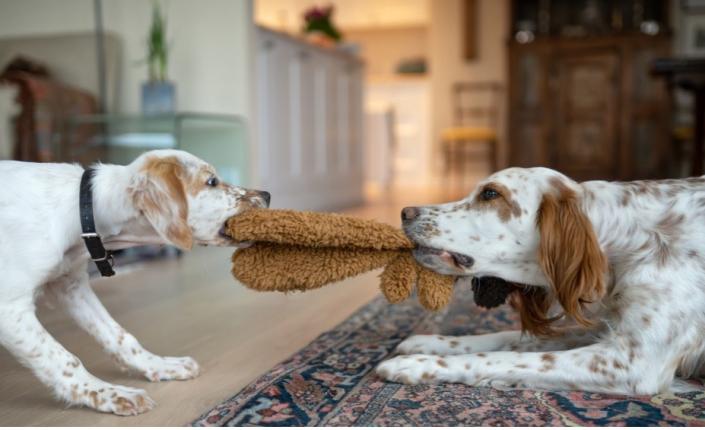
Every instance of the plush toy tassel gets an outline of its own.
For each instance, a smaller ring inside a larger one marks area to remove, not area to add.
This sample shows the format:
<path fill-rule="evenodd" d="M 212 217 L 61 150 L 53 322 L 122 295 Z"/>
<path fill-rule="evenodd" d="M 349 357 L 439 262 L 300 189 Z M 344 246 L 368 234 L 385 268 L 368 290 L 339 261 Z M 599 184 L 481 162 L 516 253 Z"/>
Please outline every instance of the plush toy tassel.
<path fill-rule="evenodd" d="M 410 297 L 418 278 L 415 262 L 410 252 L 401 252 L 396 258 L 391 261 L 380 275 L 380 287 L 385 298 L 391 303 L 398 303 Z"/>
<path fill-rule="evenodd" d="M 417 289 L 420 303 L 427 309 L 437 311 L 447 306 L 451 299 L 455 280 L 454 276 L 441 275 L 418 265 L 418 282 Z"/>

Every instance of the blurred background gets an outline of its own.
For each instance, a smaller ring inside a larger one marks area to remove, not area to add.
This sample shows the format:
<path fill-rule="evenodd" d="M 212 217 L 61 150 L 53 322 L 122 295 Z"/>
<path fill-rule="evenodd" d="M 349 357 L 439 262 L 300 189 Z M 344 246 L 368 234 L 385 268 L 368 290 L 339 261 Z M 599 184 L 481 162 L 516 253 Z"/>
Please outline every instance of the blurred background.
<path fill-rule="evenodd" d="M 580 180 L 678 177 L 702 174 L 703 76 L 705 47 L 705 0 L 211 0 L 0 0 L 0 159 L 127 163 L 145 149 L 179 147 L 212 162 L 226 180 L 272 191 L 274 206 L 333 211 L 401 194 L 441 199 L 462 197 L 479 178 L 506 166 L 549 166 Z"/>

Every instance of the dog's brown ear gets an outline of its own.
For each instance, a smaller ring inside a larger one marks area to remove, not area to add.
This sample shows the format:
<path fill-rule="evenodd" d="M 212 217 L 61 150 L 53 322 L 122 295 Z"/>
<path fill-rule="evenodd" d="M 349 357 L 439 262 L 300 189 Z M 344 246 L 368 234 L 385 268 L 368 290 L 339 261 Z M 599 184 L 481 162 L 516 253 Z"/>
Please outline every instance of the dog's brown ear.
<path fill-rule="evenodd" d="M 599 246 L 595 233 L 589 220 L 580 207 L 576 193 L 557 179 L 553 184 L 555 191 L 544 195 L 538 213 L 537 222 L 540 235 L 539 262 L 552 288 L 556 298 L 563 308 L 566 314 L 572 316 L 578 323 L 588 326 L 593 323 L 582 313 L 585 304 L 598 300 L 605 293 L 605 279 L 607 268 L 607 261 Z"/>
<path fill-rule="evenodd" d="M 159 235 L 169 243 L 185 250 L 191 249 L 193 244 L 192 232 L 188 224 L 188 205 L 183 180 L 184 174 L 183 167 L 177 160 L 160 158 L 154 158 L 146 162 L 140 174 L 143 175 L 139 184 L 133 194 L 134 206 L 141 211 Z"/>

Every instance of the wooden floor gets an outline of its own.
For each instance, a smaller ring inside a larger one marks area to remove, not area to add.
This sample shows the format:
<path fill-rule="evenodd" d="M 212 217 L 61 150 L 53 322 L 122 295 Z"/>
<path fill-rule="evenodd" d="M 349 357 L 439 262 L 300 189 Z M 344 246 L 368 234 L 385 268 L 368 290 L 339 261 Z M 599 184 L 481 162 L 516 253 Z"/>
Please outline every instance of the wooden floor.
<path fill-rule="evenodd" d="M 0 426 L 167 425 L 184 425 L 223 400 L 235 394 L 246 384 L 307 344 L 324 331 L 333 327 L 378 294 L 376 271 L 319 290 L 301 294 L 258 293 L 246 289 L 229 275 L 231 249 L 200 248 L 179 259 L 149 263 L 140 268 L 118 270 L 119 275 L 113 278 L 96 280 L 93 285 L 104 304 L 116 319 L 139 339 L 146 348 L 159 355 L 190 355 L 202 366 L 202 374 L 193 381 L 150 383 L 138 376 L 122 374 L 89 336 L 81 331 L 61 312 L 41 304 L 39 314 L 46 327 L 64 346 L 79 357 L 90 371 L 100 378 L 118 384 L 144 388 L 158 404 L 154 410 L 136 417 L 118 417 L 85 409 L 68 408 L 53 399 L 46 388 L 40 385 L 30 372 L 21 366 L 0 347 Z M 437 192 L 393 193 L 397 199 L 379 198 L 377 202 L 345 212 L 398 225 L 400 208 L 408 204 L 432 203 L 442 198 Z"/>

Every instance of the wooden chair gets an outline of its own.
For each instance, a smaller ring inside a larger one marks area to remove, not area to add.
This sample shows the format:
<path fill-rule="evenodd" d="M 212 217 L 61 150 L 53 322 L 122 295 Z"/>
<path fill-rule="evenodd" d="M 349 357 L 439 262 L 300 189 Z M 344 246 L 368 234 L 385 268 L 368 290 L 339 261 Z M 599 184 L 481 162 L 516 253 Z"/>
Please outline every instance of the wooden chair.
<path fill-rule="evenodd" d="M 458 178 L 459 185 L 463 187 L 468 171 L 468 162 L 477 154 L 476 147 L 485 146 L 489 155 L 490 168 L 493 173 L 497 168 L 497 151 L 499 108 L 502 86 L 495 82 L 460 82 L 454 84 L 452 88 L 454 109 L 454 126 L 444 129 L 441 133 L 441 146 L 447 190 L 453 190 L 452 181 L 454 176 Z"/>

